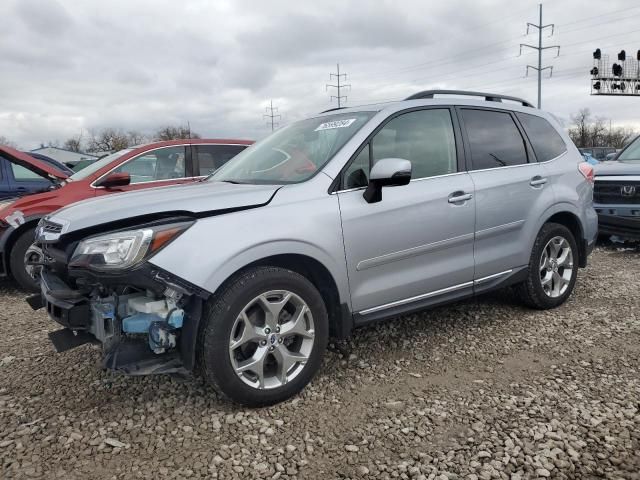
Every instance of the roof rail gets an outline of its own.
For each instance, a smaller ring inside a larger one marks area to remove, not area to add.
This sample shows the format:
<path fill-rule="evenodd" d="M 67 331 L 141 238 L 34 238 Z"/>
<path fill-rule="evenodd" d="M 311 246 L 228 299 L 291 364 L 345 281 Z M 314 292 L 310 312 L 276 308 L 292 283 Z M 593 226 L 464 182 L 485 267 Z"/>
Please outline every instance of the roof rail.
<path fill-rule="evenodd" d="M 428 90 L 419 92 L 408 97 L 404 100 L 427 99 L 432 98 L 436 95 L 441 95 L 445 94 L 454 95 L 473 96 L 484 97 L 486 101 L 501 102 L 505 100 L 513 101 L 521 104 L 524 106 L 534 108 L 532 104 L 523 99 L 515 97 L 497 94 L 479 92 L 458 90 Z"/>
<path fill-rule="evenodd" d="M 321 112 L 319 113 L 325 113 L 342 109 L 347 108 L 345 107 L 335 107 Z"/>

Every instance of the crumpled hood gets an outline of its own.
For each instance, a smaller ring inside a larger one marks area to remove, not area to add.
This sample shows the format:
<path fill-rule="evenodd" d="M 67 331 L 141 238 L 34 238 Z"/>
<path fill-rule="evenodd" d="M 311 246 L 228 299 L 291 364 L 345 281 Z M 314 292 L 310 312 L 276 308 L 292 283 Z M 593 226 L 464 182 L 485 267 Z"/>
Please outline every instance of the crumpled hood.
<path fill-rule="evenodd" d="M 63 225 L 62 234 L 103 224 L 140 217 L 159 216 L 164 214 L 189 215 L 200 217 L 226 210 L 249 208 L 265 205 L 269 202 L 280 187 L 279 185 L 247 185 L 205 181 L 187 185 L 176 185 L 108 195 L 75 203 L 48 216 L 48 221 Z"/>
<path fill-rule="evenodd" d="M 640 175 L 640 162 L 609 161 L 606 161 L 594 166 L 594 173 L 596 177 L 600 176 L 619 175 Z"/>
<path fill-rule="evenodd" d="M 54 167 L 46 162 L 33 157 L 27 154 L 10 147 L 4 145 L 0 145 L 0 152 L 2 156 L 11 162 L 26 168 L 31 171 L 45 178 L 50 179 L 64 180 L 70 176 Z"/>

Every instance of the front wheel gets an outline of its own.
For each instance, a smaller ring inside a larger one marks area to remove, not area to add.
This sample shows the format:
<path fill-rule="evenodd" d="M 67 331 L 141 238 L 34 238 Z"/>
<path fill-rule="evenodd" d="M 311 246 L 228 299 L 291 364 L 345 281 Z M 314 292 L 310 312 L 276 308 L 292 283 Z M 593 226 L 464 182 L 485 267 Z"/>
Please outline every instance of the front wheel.
<path fill-rule="evenodd" d="M 543 309 L 555 308 L 565 302 L 572 292 L 576 281 L 579 262 L 577 245 L 574 237 L 570 230 L 563 225 L 552 223 L 548 223 L 543 226 L 538 235 L 534 244 L 530 259 L 527 279 L 516 287 L 516 291 L 524 303 L 532 308 Z"/>
<path fill-rule="evenodd" d="M 12 276 L 17 282 L 21 288 L 29 292 L 36 292 L 39 290 L 37 281 L 34 277 L 33 267 L 26 267 L 26 261 L 37 262 L 42 258 L 39 250 L 30 248 L 34 242 L 35 236 L 35 229 L 31 228 L 20 235 L 14 244 L 9 254 L 10 256 L 9 262 Z"/>
<path fill-rule="evenodd" d="M 199 357 L 202 373 L 208 383 L 234 402 L 247 406 L 256 407 L 274 404 L 293 396 L 304 388 L 320 368 L 328 337 L 328 315 L 323 299 L 313 284 L 304 277 L 290 270 L 272 267 L 257 267 L 246 271 L 234 279 L 210 302 L 205 310 L 200 337 Z"/>

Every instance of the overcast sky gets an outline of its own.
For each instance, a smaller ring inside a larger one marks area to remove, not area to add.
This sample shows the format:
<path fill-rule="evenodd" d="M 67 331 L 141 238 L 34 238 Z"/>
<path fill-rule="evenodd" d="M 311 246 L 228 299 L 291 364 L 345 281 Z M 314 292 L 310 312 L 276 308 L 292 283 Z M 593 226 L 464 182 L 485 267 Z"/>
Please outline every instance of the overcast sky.
<path fill-rule="evenodd" d="M 525 78 L 525 65 L 537 63 L 537 53 L 526 48 L 519 57 L 519 43 L 538 43 L 535 29 L 525 36 L 527 22 L 538 23 L 538 0 L 475 0 L 439 2 L 420 0 L 369 1 L 237 0 L 1 0 L 0 13 L 0 133 L 27 150 L 50 141 L 61 141 L 92 129 L 110 127 L 151 132 L 164 125 L 190 123 L 193 130 L 206 137 L 261 138 L 269 132 L 262 115 L 271 98 L 286 123 L 336 105 L 324 87 L 338 61 L 351 86 L 346 105 L 399 99 L 426 88 L 474 89 L 521 96 L 534 103 L 537 95 L 535 71 Z M 543 4 L 543 23 L 555 23 L 555 33 L 545 30 L 544 45 L 562 45 L 558 59 L 552 49 L 544 53 L 544 65 L 554 65 L 553 77 L 543 81 L 543 108 L 565 119 L 582 107 L 589 107 L 594 114 L 611 118 L 614 125 L 633 124 L 640 128 L 640 97 L 591 97 L 589 75 L 593 51 L 597 46 L 613 58 L 623 47 L 633 60 L 640 45 L 640 4 L 635 0 L 550 0 Z"/>

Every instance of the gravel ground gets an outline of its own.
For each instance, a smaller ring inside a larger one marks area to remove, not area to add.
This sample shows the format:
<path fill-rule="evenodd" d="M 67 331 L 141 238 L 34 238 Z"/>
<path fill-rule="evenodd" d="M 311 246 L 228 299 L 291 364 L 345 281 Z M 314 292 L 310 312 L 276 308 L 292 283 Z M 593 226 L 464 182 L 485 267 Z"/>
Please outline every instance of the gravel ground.
<path fill-rule="evenodd" d="M 435 479 L 613 478 L 640 479 L 640 251 L 598 248 L 588 269 L 581 270 L 575 293 L 567 304 L 554 311 L 540 312 L 523 309 L 508 291 L 359 330 L 347 344 L 347 357 L 329 352 L 322 371 L 299 397 L 278 406 L 258 410 L 240 409 L 220 401 L 212 391 L 195 380 L 164 377 L 128 378 L 104 373 L 97 368 L 99 355 L 95 347 L 84 346 L 63 354 L 55 354 L 45 335 L 55 327 L 42 312 L 32 312 L 12 286 L 0 284 L 0 476 L 4 478 L 274 478 L 288 479 L 370 478 Z"/>

